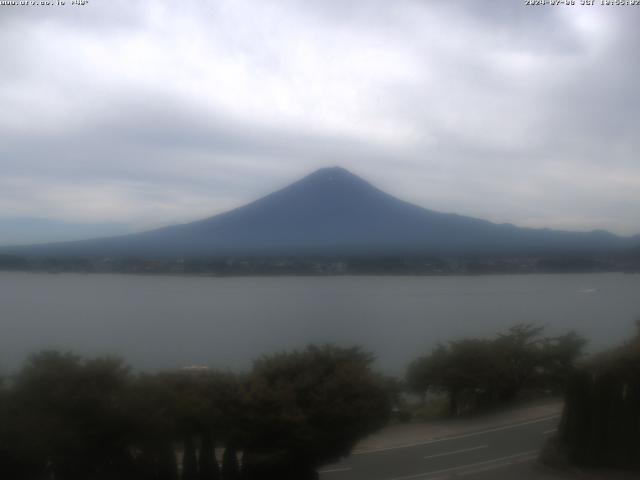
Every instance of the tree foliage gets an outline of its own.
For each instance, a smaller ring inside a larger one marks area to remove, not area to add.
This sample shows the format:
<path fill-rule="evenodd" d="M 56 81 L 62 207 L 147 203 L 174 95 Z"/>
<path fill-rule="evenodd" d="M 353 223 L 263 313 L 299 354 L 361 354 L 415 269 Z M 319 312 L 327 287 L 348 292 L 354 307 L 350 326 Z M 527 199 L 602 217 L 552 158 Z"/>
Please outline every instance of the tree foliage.
<path fill-rule="evenodd" d="M 280 472 L 282 480 L 312 478 L 319 463 L 347 454 L 358 439 L 384 423 L 388 415 L 388 397 L 379 377 L 370 370 L 371 357 L 359 350 L 325 346 L 265 357 L 256 362 L 252 373 L 242 376 L 208 370 L 164 372 L 134 375 L 122 361 L 111 358 L 85 359 L 70 353 L 46 352 L 33 356 L 10 382 L 0 385 L 0 478 L 10 480 L 39 480 L 45 478 L 60 480 L 217 480 L 239 480 L 241 473 L 239 458 L 244 458 L 244 480 L 264 478 L 264 472 Z M 217 441 L 225 448 L 223 463 L 218 465 L 214 451 Z"/>
<path fill-rule="evenodd" d="M 386 424 L 390 411 L 390 399 L 382 378 L 372 372 L 370 367 L 373 357 L 356 348 L 345 349 L 330 346 L 312 347 L 305 350 L 265 357 L 255 363 L 252 375 L 246 385 L 245 397 L 250 415 L 245 421 L 253 427 L 245 440 L 247 457 L 256 479 L 266 475 L 276 475 L 284 480 L 314 478 L 316 466 L 348 454 L 357 440 Z"/>
<path fill-rule="evenodd" d="M 559 450 L 569 462 L 583 466 L 629 468 L 640 470 L 640 321 L 636 336 L 630 341 L 618 348 L 595 357 L 571 374 L 565 399 L 565 408 L 561 422 L 558 437 L 553 440 L 552 446 Z"/>
<path fill-rule="evenodd" d="M 544 328 L 530 324 L 519 324 L 492 339 L 469 338 L 438 345 L 431 353 L 412 362 L 408 368 L 406 375 L 407 384 L 411 390 L 423 396 L 427 391 L 442 391 L 449 397 L 451 416 L 504 403 L 514 399 L 525 388 L 561 389 L 575 362 L 582 353 L 585 342 L 583 338 L 572 332 L 558 337 L 543 337 Z"/>

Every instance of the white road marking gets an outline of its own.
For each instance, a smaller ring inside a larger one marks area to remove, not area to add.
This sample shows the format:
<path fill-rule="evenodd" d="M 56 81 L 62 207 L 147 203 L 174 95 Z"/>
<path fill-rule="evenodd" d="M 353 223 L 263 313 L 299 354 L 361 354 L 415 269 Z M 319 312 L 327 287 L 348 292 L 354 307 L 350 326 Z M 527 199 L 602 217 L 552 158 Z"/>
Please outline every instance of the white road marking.
<path fill-rule="evenodd" d="M 465 434 L 443 438 L 391 447 L 387 447 L 363 451 L 357 451 L 352 453 L 352 455 L 362 455 L 394 450 L 427 445 L 466 438 L 494 432 L 506 430 L 548 421 L 552 419 L 558 418 L 562 415 L 558 414 L 556 415 L 550 416 L 530 421 L 498 427 L 482 431 Z"/>
<path fill-rule="evenodd" d="M 350 467 L 342 467 L 344 468 L 339 468 L 323 470 L 318 472 L 319 474 L 336 473 L 340 472 L 344 472 L 352 470 L 352 468 Z"/>
<path fill-rule="evenodd" d="M 542 433 L 543 435 L 547 435 L 552 434 L 558 431 L 556 430 L 558 429 L 549 429 L 551 430 L 547 430 Z"/>
<path fill-rule="evenodd" d="M 539 452 L 534 453 L 536 454 L 527 455 L 519 457 L 515 459 L 500 462 L 478 467 L 465 471 L 459 473 L 458 476 L 466 476 L 494 470 L 517 464 L 526 462 L 532 460 L 536 458 Z M 436 480 L 432 478 L 431 480 Z"/>
<path fill-rule="evenodd" d="M 395 477 L 388 480 L 406 480 L 417 479 L 448 472 L 457 471 L 483 466 L 490 464 L 498 464 L 507 461 L 537 454 L 538 450 L 532 450 L 508 456 L 470 464 L 463 465 L 427 472 L 405 476 Z M 466 473 L 472 473 L 471 471 Z"/>
<path fill-rule="evenodd" d="M 488 445 L 480 445 L 482 446 L 478 446 L 470 448 L 464 449 L 448 452 L 437 454 L 435 455 L 425 456 L 424 459 L 428 459 L 435 458 L 452 455 L 462 453 L 473 451 L 481 449 L 488 448 Z"/>

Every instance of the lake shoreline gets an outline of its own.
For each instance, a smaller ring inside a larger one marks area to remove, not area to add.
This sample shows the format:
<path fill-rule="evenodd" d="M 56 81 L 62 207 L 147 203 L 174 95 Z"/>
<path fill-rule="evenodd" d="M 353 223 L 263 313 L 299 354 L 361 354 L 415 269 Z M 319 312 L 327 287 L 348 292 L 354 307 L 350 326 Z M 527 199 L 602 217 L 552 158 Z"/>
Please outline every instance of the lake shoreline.
<path fill-rule="evenodd" d="M 568 275 L 600 275 L 611 274 L 640 275 L 640 270 L 624 270 L 588 271 L 563 271 L 559 272 L 539 271 L 510 271 L 475 273 L 456 272 L 444 273 L 379 272 L 371 272 L 321 273 L 305 272 L 259 273 L 255 272 L 239 273 L 198 273 L 176 272 L 147 272 L 125 271 L 89 271 L 67 270 L 54 271 L 48 270 L 0 270 L 0 274 L 5 273 L 13 274 L 18 273 L 56 275 L 70 274 L 87 275 L 119 275 L 149 277 L 204 278 L 334 278 L 401 277 L 425 277 L 434 278 L 467 277 L 522 276 L 547 275 L 557 276 Z"/>

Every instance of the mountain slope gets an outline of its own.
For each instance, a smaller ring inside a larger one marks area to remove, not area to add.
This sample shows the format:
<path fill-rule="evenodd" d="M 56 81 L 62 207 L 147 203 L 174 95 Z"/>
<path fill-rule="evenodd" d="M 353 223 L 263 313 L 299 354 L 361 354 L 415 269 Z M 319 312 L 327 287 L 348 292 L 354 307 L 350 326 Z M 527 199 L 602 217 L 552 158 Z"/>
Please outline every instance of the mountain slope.
<path fill-rule="evenodd" d="M 367 254 L 448 254 L 487 253 L 506 254 L 564 252 L 603 252 L 625 247 L 631 241 L 602 231 L 584 233 L 522 228 L 507 224 L 496 224 L 474 218 L 436 212 L 407 203 L 383 192 L 348 171 L 337 167 L 319 170 L 285 188 L 240 208 L 203 220 L 132 235 L 77 242 L 69 242 L 21 248 L 21 254 L 73 256 L 163 256 L 182 257 L 228 255 L 326 255 Z"/>
<path fill-rule="evenodd" d="M 11 217 L 9 218 L 0 218 L 0 245 L 9 245 L 33 243 L 46 243 L 68 241 L 124 234 L 131 231 L 125 224 L 109 223 L 72 223 L 50 219 L 29 217 Z"/>

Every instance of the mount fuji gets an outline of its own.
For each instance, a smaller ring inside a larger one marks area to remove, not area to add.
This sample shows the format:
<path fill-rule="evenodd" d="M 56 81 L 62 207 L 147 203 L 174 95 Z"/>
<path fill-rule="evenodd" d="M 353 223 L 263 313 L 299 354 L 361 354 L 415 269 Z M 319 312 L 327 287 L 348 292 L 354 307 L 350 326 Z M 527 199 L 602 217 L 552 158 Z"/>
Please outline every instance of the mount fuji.
<path fill-rule="evenodd" d="M 573 232 L 544 229 L 522 228 L 509 224 L 498 224 L 480 219 L 426 209 L 398 199 L 380 190 L 361 178 L 339 167 L 321 169 L 282 189 L 237 209 L 195 222 L 165 227 L 141 233 L 79 241 L 55 243 L 12 248 L 10 252 L 30 256 L 91 257 L 147 257 L 265 256 L 328 255 L 410 255 L 417 254 L 440 255 L 490 254 L 507 255 L 562 253 L 600 253 L 613 252 L 640 243 L 639 237 L 625 238 L 603 231 Z"/>

